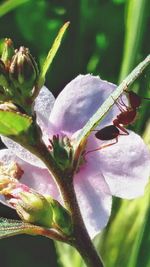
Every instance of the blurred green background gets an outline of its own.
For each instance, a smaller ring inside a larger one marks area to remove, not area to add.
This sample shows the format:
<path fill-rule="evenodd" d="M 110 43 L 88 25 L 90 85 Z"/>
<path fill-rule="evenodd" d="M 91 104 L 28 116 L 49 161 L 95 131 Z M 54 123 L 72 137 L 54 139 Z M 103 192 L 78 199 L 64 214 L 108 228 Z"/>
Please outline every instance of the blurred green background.
<path fill-rule="evenodd" d="M 56 96 L 70 80 L 80 73 L 84 74 L 91 73 L 98 75 L 102 78 L 117 84 L 149 53 L 150 35 L 150 4 L 148 0 L 47 0 L 6 0 L 0 2 L 0 38 L 8 37 L 13 39 L 16 48 L 22 45 L 30 48 L 31 53 L 36 59 L 40 67 L 59 29 L 68 19 L 71 23 L 60 48 L 47 75 L 46 85 L 53 93 Z M 115 198 L 110 222 L 106 229 L 100 236 L 96 238 L 95 243 L 102 256 L 107 267 L 150 267 L 150 236 L 149 195 L 150 191 L 147 187 L 147 194 L 142 198 L 132 201 L 121 201 Z M 82 267 L 84 266 L 78 254 L 72 249 L 59 243 L 54 244 L 53 242 L 45 238 L 25 236 L 19 236 L 0 241 L 0 251 L 1 267 L 8 267 L 30 266 L 35 267 Z M 147 143 L 150 145 L 148 120 L 150 116 L 150 103 L 144 103 L 139 111 L 138 119 L 132 127 L 138 134 L 143 134 Z M 150 97 L 150 81 L 149 76 L 150 68 L 147 68 L 143 75 L 134 83 L 133 88 L 135 92 L 144 97 Z M 15 212 L 1 205 L 0 208 L 0 216 L 11 218 L 18 218 Z"/>

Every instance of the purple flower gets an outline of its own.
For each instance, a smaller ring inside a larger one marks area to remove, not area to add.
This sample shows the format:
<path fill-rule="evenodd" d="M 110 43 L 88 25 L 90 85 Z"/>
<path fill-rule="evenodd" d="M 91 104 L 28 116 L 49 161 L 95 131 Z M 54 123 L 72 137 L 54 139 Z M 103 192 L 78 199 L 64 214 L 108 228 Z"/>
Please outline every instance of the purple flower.
<path fill-rule="evenodd" d="M 150 154 L 141 137 L 131 131 L 128 136 L 119 136 L 119 140 L 117 144 L 108 147 L 96 152 L 85 154 L 85 161 L 83 161 L 74 177 L 74 185 L 82 215 L 86 226 L 89 233 L 92 238 L 107 224 L 111 210 L 112 196 L 116 196 L 128 199 L 137 197 L 143 194 L 146 183 L 147 184 L 150 171 Z M 76 132 L 81 129 L 104 101 L 116 87 L 114 84 L 109 83 L 91 75 L 79 75 L 67 85 L 55 100 L 52 94 L 44 86 L 36 100 L 35 107 L 38 122 L 42 129 L 44 134 L 43 138 L 48 146 L 48 139 L 58 134 L 61 136 L 65 134 L 72 139 L 76 136 Z M 49 194 L 62 203 L 61 197 L 56 185 L 53 180 L 48 171 L 40 160 L 19 145 L 7 138 L 1 137 L 8 148 L 0 151 L 0 161 L 6 163 L 13 161 L 18 163 L 21 167 L 24 173 L 20 179 L 20 182 L 30 187 L 43 194 Z M 111 111 L 101 123 L 98 129 L 111 124 L 113 120 L 119 112 L 115 104 Z M 101 146 L 103 142 L 96 139 L 94 133 L 88 138 L 86 151 L 92 150 Z"/>

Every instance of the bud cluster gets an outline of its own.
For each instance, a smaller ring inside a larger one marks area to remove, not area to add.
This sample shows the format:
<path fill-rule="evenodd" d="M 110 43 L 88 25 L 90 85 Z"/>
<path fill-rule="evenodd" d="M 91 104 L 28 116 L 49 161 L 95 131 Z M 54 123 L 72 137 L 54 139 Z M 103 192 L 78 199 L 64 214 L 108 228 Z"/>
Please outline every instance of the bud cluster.
<path fill-rule="evenodd" d="M 7 165 L 0 162 L 0 195 L 2 195 L 7 203 L 12 207 L 15 208 L 18 214 L 23 221 L 45 227 L 49 228 L 53 228 L 67 235 L 70 235 L 72 231 L 72 224 L 70 215 L 68 211 L 56 200 L 52 199 L 50 195 L 43 195 L 32 189 L 24 184 L 20 183 L 19 181 L 24 173 L 22 169 L 17 163 L 13 162 Z"/>
<path fill-rule="evenodd" d="M 18 49 L 14 50 L 13 42 L 9 39 L 6 38 L 3 43 L 1 55 L 0 60 L 0 101 L 12 101 L 15 103 L 20 105 L 24 100 L 25 99 L 31 98 L 34 92 L 39 73 L 36 62 L 30 53 L 29 49 L 22 46 Z"/>
<path fill-rule="evenodd" d="M 54 135 L 52 139 L 53 140 L 49 140 L 51 145 L 52 146 L 49 146 L 51 150 L 52 148 L 52 154 L 55 160 L 59 166 L 62 170 L 63 171 L 67 171 L 68 168 L 70 168 L 72 160 L 73 153 L 73 149 L 69 139 L 67 136 L 59 137 L 59 135 Z"/>

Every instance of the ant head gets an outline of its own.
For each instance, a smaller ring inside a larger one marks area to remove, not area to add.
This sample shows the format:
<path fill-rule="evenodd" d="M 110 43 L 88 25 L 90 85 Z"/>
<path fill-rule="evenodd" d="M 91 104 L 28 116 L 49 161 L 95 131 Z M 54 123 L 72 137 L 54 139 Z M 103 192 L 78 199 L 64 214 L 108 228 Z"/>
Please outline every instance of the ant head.
<path fill-rule="evenodd" d="M 139 96 L 134 92 L 133 91 L 129 91 L 128 93 L 127 91 L 129 99 L 131 107 L 134 109 L 138 108 L 140 106 L 142 99 L 149 100 L 150 100 L 150 98 L 143 98 Z"/>
<path fill-rule="evenodd" d="M 132 91 L 129 91 L 128 93 L 127 91 L 129 99 L 131 107 L 134 109 L 138 108 L 140 106 L 141 102 L 141 97 L 137 95 L 137 94 Z"/>

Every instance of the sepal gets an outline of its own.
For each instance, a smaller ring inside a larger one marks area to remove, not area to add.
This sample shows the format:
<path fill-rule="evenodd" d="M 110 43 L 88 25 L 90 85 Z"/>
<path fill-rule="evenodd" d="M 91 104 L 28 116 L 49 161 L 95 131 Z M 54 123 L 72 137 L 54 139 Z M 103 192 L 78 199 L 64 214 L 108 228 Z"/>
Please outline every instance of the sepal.
<path fill-rule="evenodd" d="M 57 229 L 67 235 L 71 235 L 72 231 L 73 231 L 72 222 L 70 214 L 58 201 L 53 199 L 49 196 L 45 196 L 51 205 L 52 206 L 53 214 L 53 224 L 52 222 L 53 227 Z"/>

